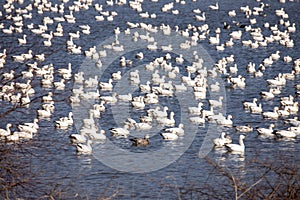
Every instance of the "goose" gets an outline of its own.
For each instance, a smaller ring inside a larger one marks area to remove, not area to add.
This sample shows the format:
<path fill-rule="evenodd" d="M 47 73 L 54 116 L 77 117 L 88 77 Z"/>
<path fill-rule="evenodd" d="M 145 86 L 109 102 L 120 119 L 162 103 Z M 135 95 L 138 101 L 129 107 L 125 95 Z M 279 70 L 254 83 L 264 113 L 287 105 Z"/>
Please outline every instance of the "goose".
<path fill-rule="evenodd" d="M 220 95 L 219 100 L 209 100 L 209 102 L 210 106 L 217 107 L 222 107 L 222 101 L 224 97 L 222 95 L 221 97 Z"/>
<path fill-rule="evenodd" d="M 201 114 L 202 110 L 203 103 L 201 102 L 199 102 L 197 107 L 189 107 L 188 110 L 190 114 L 194 114 L 199 115 Z"/>
<path fill-rule="evenodd" d="M 185 83 L 180 83 L 182 84 L 174 85 L 174 87 L 176 92 L 180 92 L 188 90 L 187 89 L 187 87 L 183 84 Z"/>
<path fill-rule="evenodd" d="M 80 134 L 76 133 L 77 134 L 72 134 L 69 136 L 71 143 L 75 144 L 80 143 L 85 143 L 87 141 L 86 134 L 84 131 L 81 131 Z"/>
<path fill-rule="evenodd" d="M 288 123 L 293 126 L 300 126 L 300 121 L 299 121 L 297 116 L 296 116 L 293 118 L 284 120 L 285 123 Z"/>
<path fill-rule="evenodd" d="M 294 131 L 288 130 L 277 130 L 275 131 L 274 132 L 275 136 L 278 138 L 296 138 L 297 136 L 297 135 Z"/>
<path fill-rule="evenodd" d="M 131 104 L 134 108 L 141 109 L 145 107 L 144 98 L 143 96 L 139 96 L 139 97 L 133 99 L 131 103 Z"/>
<path fill-rule="evenodd" d="M 129 136 L 130 133 L 128 129 L 129 129 L 129 126 L 125 124 L 123 128 L 119 127 L 120 128 L 111 128 L 110 131 L 111 132 L 113 136 L 121 137 L 125 137 L 125 138 Z"/>
<path fill-rule="evenodd" d="M 170 132 L 165 132 L 161 133 L 161 135 L 162 136 L 164 140 L 177 140 L 178 139 L 178 135 L 176 133 Z"/>
<path fill-rule="evenodd" d="M 233 143 L 232 142 L 232 140 L 229 135 L 228 137 L 225 132 L 222 132 L 219 138 L 216 138 L 212 140 L 213 143 L 215 147 L 222 147 L 226 145 L 227 144 Z"/>
<path fill-rule="evenodd" d="M 278 119 L 279 115 L 278 112 L 279 108 L 278 107 L 274 107 L 273 112 L 263 112 L 262 115 L 264 118 L 277 119 Z"/>
<path fill-rule="evenodd" d="M 48 92 L 48 95 L 47 96 L 43 96 L 42 99 L 43 102 L 52 102 L 53 101 L 53 97 L 52 99 L 53 93 L 52 92 Z"/>
<path fill-rule="evenodd" d="M 28 123 L 20 124 L 18 126 L 19 131 L 24 132 L 28 132 L 37 133 L 37 132 L 39 128 L 39 126 L 37 122 L 39 121 L 36 117 L 32 123 Z"/>
<path fill-rule="evenodd" d="M 132 101 L 132 94 L 130 93 L 123 95 L 117 95 L 118 100 L 123 101 Z"/>
<path fill-rule="evenodd" d="M 169 128 L 165 129 L 165 133 L 166 132 L 174 133 L 179 136 L 183 136 L 184 134 L 184 124 L 180 123 L 178 126 L 178 127 Z"/>
<path fill-rule="evenodd" d="M 18 38 L 19 45 L 23 45 L 27 43 L 26 36 L 27 38 L 27 35 L 23 35 L 23 38 Z"/>
<path fill-rule="evenodd" d="M 147 81 L 145 85 L 141 84 L 139 86 L 141 92 L 150 92 L 151 90 L 150 81 Z"/>
<path fill-rule="evenodd" d="M 116 71 L 118 72 L 112 73 L 111 78 L 114 80 L 121 80 L 122 78 L 122 77 L 121 73 L 122 75 L 121 71 Z"/>
<path fill-rule="evenodd" d="M 133 138 L 129 140 L 131 141 L 133 146 L 146 146 L 150 144 L 149 138 L 151 137 L 147 134 L 146 134 L 144 138 Z"/>
<path fill-rule="evenodd" d="M 113 79 L 109 79 L 109 81 L 107 82 L 100 82 L 99 85 L 102 90 L 112 90 L 113 88 L 113 83 L 112 85 Z"/>
<path fill-rule="evenodd" d="M 0 129 L 0 137 L 2 137 L 9 136 L 11 133 L 10 129 L 12 125 L 13 124 L 9 123 L 6 125 L 6 130 L 4 129 Z"/>
<path fill-rule="evenodd" d="M 16 142 L 20 140 L 19 135 L 17 134 L 12 134 L 5 137 L 5 138 L 7 142 Z"/>
<path fill-rule="evenodd" d="M 219 10 L 219 5 L 217 1 L 215 5 L 210 5 L 209 8 L 213 10 Z"/>
<path fill-rule="evenodd" d="M 205 122 L 205 114 L 204 116 L 203 112 L 201 116 L 198 116 L 190 117 L 189 120 L 191 123 L 200 124 L 204 124 Z"/>
<path fill-rule="evenodd" d="M 263 99 L 269 100 L 274 98 L 275 96 L 272 92 L 273 88 L 270 88 L 269 92 L 267 91 L 261 91 L 260 94 Z"/>
<path fill-rule="evenodd" d="M 171 112 L 169 118 L 163 118 L 165 117 L 159 118 L 156 119 L 158 124 L 162 124 L 168 126 L 174 126 L 175 124 L 174 115 L 176 114 L 173 112 Z"/>
<path fill-rule="evenodd" d="M 53 83 L 55 88 L 55 89 L 60 90 L 64 90 L 65 88 L 65 79 L 61 79 L 60 81 L 56 82 Z"/>
<path fill-rule="evenodd" d="M 149 115 L 154 117 L 152 118 L 163 118 L 168 116 L 167 110 L 168 112 L 169 108 L 166 106 L 164 106 L 163 109 L 163 111 L 160 110 L 160 107 L 156 107 L 156 109 L 151 109 L 147 111 Z"/>
<path fill-rule="evenodd" d="M 100 130 L 100 132 L 93 132 L 89 134 L 89 137 L 93 140 L 105 140 L 106 139 L 105 132 L 104 130 Z"/>
<path fill-rule="evenodd" d="M 253 101 L 251 102 L 243 102 L 243 104 L 244 108 L 248 109 L 253 106 L 257 106 L 257 103 L 256 103 L 258 99 L 257 98 L 253 98 Z"/>
<path fill-rule="evenodd" d="M 78 143 L 76 146 L 76 149 L 77 153 L 84 154 L 91 154 L 92 152 L 92 148 L 91 144 L 92 142 L 93 141 L 89 140 L 88 139 L 87 144 Z"/>
<path fill-rule="evenodd" d="M 44 118 L 50 118 L 52 114 L 49 108 L 47 108 L 44 110 L 45 109 L 37 110 L 37 112 L 38 116 Z"/>
<path fill-rule="evenodd" d="M 232 119 L 232 115 L 228 115 L 227 118 L 221 119 L 223 120 L 219 120 L 215 121 L 218 123 L 216 124 L 227 126 L 232 126 L 233 125 L 233 121 L 230 119 Z"/>
<path fill-rule="evenodd" d="M 245 137 L 244 135 L 240 135 L 239 140 L 239 144 L 225 144 L 226 147 L 229 152 L 244 153 L 245 149 L 245 146 L 243 141 Z"/>
<path fill-rule="evenodd" d="M 257 131 L 260 136 L 273 137 L 274 137 L 274 133 L 273 135 L 274 130 L 272 129 L 276 126 L 273 124 L 271 124 L 270 123 L 269 128 L 256 128 Z"/>
<path fill-rule="evenodd" d="M 31 132 L 26 132 L 18 131 L 14 131 L 12 135 L 14 136 L 11 136 L 19 139 L 32 139 L 33 137 L 33 133 Z M 10 138 L 9 140 L 11 140 Z"/>
<path fill-rule="evenodd" d="M 250 112 L 253 113 L 262 113 L 262 104 L 261 103 L 257 106 L 251 106 L 250 108 Z"/>
<path fill-rule="evenodd" d="M 236 131 L 241 132 L 245 132 L 246 133 L 254 131 L 253 130 L 253 128 L 248 124 L 249 125 L 236 126 Z"/>
<path fill-rule="evenodd" d="M 118 93 L 113 93 L 112 96 L 100 96 L 100 99 L 107 103 L 116 103 L 118 101 L 117 94 Z"/>

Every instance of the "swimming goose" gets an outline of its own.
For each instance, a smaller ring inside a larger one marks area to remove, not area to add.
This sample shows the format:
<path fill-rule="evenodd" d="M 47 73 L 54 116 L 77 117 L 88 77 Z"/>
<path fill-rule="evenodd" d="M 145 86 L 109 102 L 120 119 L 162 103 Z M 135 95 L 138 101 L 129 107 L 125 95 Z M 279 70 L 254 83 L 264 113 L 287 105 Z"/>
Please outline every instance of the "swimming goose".
<path fill-rule="evenodd" d="M 76 146 L 76 149 L 77 153 L 84 154 L 91 154 L 92 152 L 92 148 L 91 144 L 92 142 L 93 141 L 89 140 L 88 139 L 87 144 L 78 143 Z"/>
<path fill-rule="evenodd" d="M 0 137 L 2 137 L 7 136 L 11 134 L 10 127 L 13 125 L 9 123 L 6 125 L 6 130 L 4 129 L 0 129 Z"/>
<path fill-rule="evenodd" d="M 257 103 L 256 103 L 258 99 L 257 98 L 253 98 L 253 101 L 251 102 L 243 102 L 243 104 L 244 108 L 248 109 L 253 106 L 257 106 Z"/>
<path fill-rule="evenodd" d="M 28 132 L 37 133 L 37 132 L 39 128 L 39 126 L 37 122 L 38 122 L 38 121 L 37 117 L 32 123 L 30 122 L 31 123 L 26 123 L 18 125 L 18 129 L 22 132 Z"/>
<path fill-rule="evenodd" d="M 236 131 L 241 132 L 245 132 L 246 133 L 254 131 L 253 130 L 253 129 L 249 124 L 247 125 L 237 126 L 236 129 Z"/>
<path fill-rule="evenodd" d="M 273 135 L 274 130 L 272 129 L 276 126 L 274 124 L 270 124 L 269 127 L 270 128 L 258 128 L 256 129 L 259 135 L 269 137 L 274 137 L 274 133 Z"/>
<path fill-rule="evenodd" d="M 27 38 L 27 35 L 23 35 L 23 38 L 18 38 L 19 45 L 23 45 L 27 43 L 26 36 Z"/>
<path fill-rule="evenodd" d="M 224 97 L 222 95 L 221 97 L 220 95 L 219 100 L 209 100 L 209 102 L 210 106 L 217 107 L 222 107 L 222 101 Z"/>
<path fill-rule="evenodd" d="M 112 90 L 113 86 L 112 81 L 113 83 L 113 79 L 109 79 L 109 81 L 107 82 L 100 82 L 99 85 L 102 90 Z"/>
<path fill-rule="evenodd" d="M 157 121 L 157 123 L 167 126 L 174 126 L 175 124 L 174 115 L 176 114 L 173 112 L 171 112 L 169 118 L 161 117 L 156 119 Z"/>
<path fill-rule="evenodd" d="M 296 138 L 297 136 L 297 135 L 294 131 L 288 130 L 278 130 L 274 131 L 274 133 L 275 134 L 277 138 Z"/>
<path fill-rule="evenodd" d="M 278 119 L 279 115 L 278 112 L 279 108 L 278 107 L 274 107 L 273 112 L 263 112 L 262 114 L 264 118 L 277 119 Z"/>
<path fill-rule="evenodd" d="M 217 1 L 215 5 L 210 5 L 209 8 L 213 10 L 218 10 L 219 8 L 218 2 Z"/>
<path fill-rule="evenodd" d="M 80 134 L 76 133 L 77 134 L 72 134 L 69 136 L 71 143 L 76 143 L 74 144 L 81 143 L 85 143 L 87 141 L 86 134 L 84 131 L 81 131 Z"/>
<path fill-rule="evenodd" d="M 179 136 L 183 136 L 184 134 L 184 124 L 180 123 L 178 126 L 178 127 L 169 128 L 165 129 L 165 133 L 166 132 L 174 133 Z"/>
<path fill-rule="evenodd" d="M 226 147 L 229 152 L 244 153 L 245 149 L 245 146 L 243 140 L 245 137 L 244 135 L 240 135 L 239 140 L 239 144 L 225 144 Z"/>
<path fill-rule="evenodd" d="M 121 127 L 117 128 L 111 128 L 110 131 L 111 132 L 113 136 L 122 137 L 128 137 L 128 136 L 130 133 L 128 129 L 129 129 L 129 126 L 128 125 L 124 125 L 124 126 L 122 129 Z"/>
<path fill-rule="evenodd" d="M 89 137 L 93 140 L 105 140 L 106 139 L 105 132 L 104 130 L 100 130 L 100 132 L 93 132 L 89 134 Z"/>
<path fill-rule="evenodd" d="M 218 125 L 231 126 L 233 125 L 233 121 L 230 119 L 232 119 L 232 115 L 228 115 L 227 118 L 224 118 L 220 120 L 216 120 L 216 121 Z"/>
<path fill-rule="evenodd" d="M 133 138 L 129 140 L 131 141 L 133 146 L 146 146 L 150 144 L 149 138 L 151 137 L 147 134 L 144 138 Z"/>
<path fill-rule="evenodd" d="M 222 132 L 220 137 L 218 138 L 213 139 L 212 141 L 215 147 L 222 147 L 226 145 L 224 144 L 228 144 L 232 143 L 232 140 L 229 135 L 228 137 L 225 132 Z"/>
<path fill-rule="evenodd" d="M 262 113 L 262 104 L 261 103 L 257 106 L 251 106 L 250 108 L 250 112 L 253 113 Z"/>
<path fill-rule="evenodd" d="M 188 110 L 190 114 L 195 114 L 200 115 L 202 111 L 202 108 L 203 104 L 204 103 L 200 102 L 198 103 L 198 107 L 189 107 Z"/>
<path fill-rule="evenodd" d="M 170 132 L 165 132 L 161 133 L 161 135 L 162 136 L 164 140 L 177 140 L 178 139 L 178 135 L 176 133 Z"/>

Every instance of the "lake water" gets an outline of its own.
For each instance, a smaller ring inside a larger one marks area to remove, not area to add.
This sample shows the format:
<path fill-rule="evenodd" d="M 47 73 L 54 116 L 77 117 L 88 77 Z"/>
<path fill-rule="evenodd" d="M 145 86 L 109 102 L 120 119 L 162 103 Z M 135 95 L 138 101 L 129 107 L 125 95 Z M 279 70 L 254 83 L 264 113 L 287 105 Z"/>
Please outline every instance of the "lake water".
<path fill-rule="evenodd" d="M 29 108 L 18 108 L 3 117 L 0 123 L 2 127 L 11 122 L 15 131 L 17 124 L 28 122 L 36 117 L 36 110 L 41 108 L 41 97 L 50 91 L 54 92 L 55 110 L 52 119 L 39 121 L 40 128 L 37 135 L 31 140 L 13 144 L 7 144 L 3 142 L 4 148 L 10 148 L 10 153 L 3 155 L 3 160 L 12 159 L 18 170 L 25 173 L 24 177 L 29 178 L 24 188 L 18 188 L 15 194 L 11 194 L 13 198 L 33 199 L 48 194 L 51 190 L 56 191 L 51 195 L 64 199 L 94 199 L 111 196 L 116 199 L 183 199 L 234 198 L 234 190 L 227 178 L 222 173 L 207 162 L 207 158 L 240 178 L 254 183 L 256 177 L 263 173 L 259 163 L 269 162 L 280 165 L 288 160 L 299 168 L 300 159 L 299 154 L 300 150 L 299 137 L 293 140 L 266 139 L 259 137 L 256 130 L 246 134 L 245 144 L 246 151 L 244 156 L 227 153 L 224 149 L 211 149 L 206 158 L 199 158 L 199 152 L 207 133 L 226 131 L 236 144 L 240 134 L 233 128 L 218 127 L 209 123 L 199 126 L 188 124 L 187 114 L 182 111 L 185 106 L 182 102 L 196 102 L 185 96 L 182 100 L 179 94 L 177 98 L 160 97 L 160 107 L 167 106 L 175 112 L 176 126 L 183 120 L 186 127 L 185 136 L 175 141 L 163 141 L 158 132 L 150 137 L 151 146 L 147 147 L 133 147 L 128 139 L 117 139 L 109 135 L 109 129 L 121 125 L 115 118 L 120 117 L 129 104 L 119 103 L 107 107 L 107 111 L 97 121 L 100 128 L 106 131 L 108 140 L 113 146 L 95 143 L 94 150 L 99 152 L 92 155 L 78 155 L 74 146 L 70 144 L 69 135 L 76 132 L 80 125 L 64 130 L 55 129 L 54 122 L 71 111 L 79 115 L 84 108 L 72 107 L 68 101 L 75 86 L 73 78 L 66 83 L 66 89 L 62 91 L 40 87 L 40 77 L 34 77 L 31 82 L 37 93 Z M 206 22 L 209 26 L 211 36 L 215 36 L 214 29 L 221 27 L 221 43 L 229 40 L 229 33 L 235 30 L 243 30 L 242 40 L 249 40 L 251 35 L 235 24 L 239 23 L 248 26 L 249 22 L 240 11 L 240 6 L 260 6 L 259 2 L 247 0 L 234 2 L 227 0 L 219 2 L 220 9 L 216 11 L 208 9 L 215 1 L 199 1 L 194 2 L 187 0 L 185 5 L 174 3 L 174 8 L 179 10 L 180 15 L 174 15 L 169 11 L 165 13 L 161 11 L 162 6 L 168 2 L 162 1 L 155 2 L 143 1 L 143 12 L 156 13 L 156 19 L 142 18 L 127 5 L 119 6 L 107 6 L 104 2 L 103 11 L 115 11 L 119 14 L 111 21 L 95 21 L 95 16 L 100 14 L 93 8 L 74 13 L 76 24 L 62 22 L 65 36 L 52 38 L 52 47 L 43 47 L 43 39 L 25 28 L 22 33 L 5 34 L 0 30 L 0 51 L 7 49 L 7 58 L 4 68 L 0 69 L 1 74 L 13 69 L 17 75 L 26 68 L 25 63 L 12 62 L 11 55 L 26 53 L 31 48 L 35 54 L 45 53 L 47 59 L 38 66 L 53 63 L 55 70 L 65 67 L 71 62 L 73 73 L 84 70 L 92 75 L 98 73 L 84 66 L 88 59 L 83 55 L 72 55 L 66 51 L 66 42 L 69 38 L 68 33 L 80 30 L 78 25 L 89 24 L 92 32 L 88 35 L 81 34 L 80 39 L 74 39 L 74 43 L 86 50 L 95 45 L 104 44 L 113 36 L 114 30 L 118 25 L 122 31 L 127 28 L 126 21 L 150 23 L 155 26 L 168 23 L 171 27 L 178 26 L 182 31 L 190 24 L 200 27 L 204 22 L 196 21 L 192 10 L 197 8 L 206 13 Z M 226 47 L 225 51 L 216 51 L 214 46 L 209 44 L 208 40 L 199 41 L 199 45 L 208 53 L 213 63 L 222 58 L 235 54 L 235 62 L 239 68 L 238 74 L 246 78 L 246 89 L 224 88 L 226 98 L 225 113 L 233 116 L 234 126 L 249 124 L 253 127 L 267 127 L 273 122 L 279 130 L 289 127 L 281 118 L 277 120 L 264 119 L 261 115 L 252 114 L 244 110 L 242 102 L 258 98 L 262 104 L 264 111 L 272 111 L 274 106 L 280 106 L 280 97 L 295 96 L 295 101 L 299 102 L 299 98 L 295 95 L 295 85 L 299 84 L 299 75 L 296 75 L 294 80 L 288 80 L 286 85 L 282 87 L 281 94 L 269 101 L 260 99 L 259 91 L 268 91 L 267 79 L 275 78 L 279 73 L 289 73 L 293 68 L 293 62 L 285 63 L 282 58 L 288 55 L 295 60 L 299 57 L 299 46 L 300 38 L 297 32 L 289 34 L 295 43 L 294 48 L 287 48 L 275 42 L 267 46 L 253 49 L 241 45 L 241 40 L 235 40 L 234 47 Z M 140 68 L 157 57 L 164 56 L 165 52 L 158 51 L 150 52 L 143 45 L 140 49 L 120 54 L 134 61 L 133 67 L 122 69 L 118 66 L 119 58 L 113 60 L 98 81 L 107 81 L 111 72 L 115 72 L 121 69 L 124 74 Z M 280 18 L 275 15 L 275 10 L 284 7 L 289 16 L 289 20 L 299 28 L 299 1 L 289 2 L 282 4 L 276 1 L 262 1 L 271 6 L 263 9 L 266 16 L 254 16 L 258 21 L 252 27 L 262 27 L 266 21 L 275 26 Z M 255 78 L 246 71 L 247 64 L 252 61 L 258 66 L 264 58 L 277 51 L 281 52 L 281 58 L 265 70 L 263 78 Z M 32 20 L 24 20 L 24 27 L 31 23 L 42 24 L 43 16 L 55 17 L 61 14 L 48 12 L 39 15 L 34 8 Z M 145 164 L 150 162 L 154 166 L 163 166 L 145 173 L 138 173 Z M 129 116 L 135 119 L 146 114 L 144 109 L 128 111 Z M 140 164 L 128 159 L 128 155 L 137 155 L 147 153 L 146 160 L 141 157 Z M 5 112 L 13 107 L 9 102 L 0 101 L 0 113 Z M 110 160 L 116 160 L 122 169 L 127 165 L 130 172 L 109 166 Z M 6 29 L 13 21 L 4 18 L 3 2 L 1 1 L 2 19 Z M 21 38 L 23 34 L 27 34 L 27 44 L 19 47 L 17 38 Z M 135 54 L 143 50 L 145 57 L 141 62 L 135 58 Z M 124 157 L 112 153 L 117 148 L 124 149 Z M 141 81 L 144 85 L 153 72 L 143 73 L 144 79 Z M 230 18 L 227 13 L 235 8 L 238 16 Z M 31 2 L 25 2 L 22 6 L 14 2 L 15 8 L 27 6 Z M 48 25 L 49 31 L 55 31 L 56 23 Z M 231 29 L 222 29 L 225 21 L 231 25 Z M 157 152 L 165 149 L 167 154 L 153 156 Z M 186 76 L 184 69 L 186 60 L 180 71 L 182 76 Z M 56 73 L 53 81 L 58 81 L 62 78 Z M 209 109 L 207 100 L 203 100 L 205 109 Z M 120 91 L 129 91 L 126 84 Z M 263 34 L 267 35 L 272 32 L 264 29 Z M 104 95 L 111 95 L 112 92 L 100 92 Z M 226 85 L 226 78 L 222 76 L 223 84 Z M 65 8 L 71 5 L 71 1 L 65 4 Z M 51 2 L 60 4 L 61 0 Z M 122 85 L 114 82 L 116 87 Z M 19 76 L 18 81 L 24 81 Z"/>

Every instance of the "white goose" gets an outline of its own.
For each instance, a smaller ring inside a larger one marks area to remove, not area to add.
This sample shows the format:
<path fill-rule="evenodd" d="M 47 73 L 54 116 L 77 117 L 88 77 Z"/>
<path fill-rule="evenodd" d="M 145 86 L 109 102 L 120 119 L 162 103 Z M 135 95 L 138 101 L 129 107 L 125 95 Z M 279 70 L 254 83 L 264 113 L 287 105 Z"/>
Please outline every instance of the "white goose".
<path fill-rule="evenodd" d="M 124 125 L 124 126 L 122 129 L 121 127 L 117 128 L 111 128 L 110 131 L 111 132 L 113 136 L 122 137 L 128 137 L 130 133 L 128 129 L 129 129 L 129 126 L 128 125 Z"/>
<path fill-rule="evenodd" d="M 264 118 L 277 119 L 279 116 L 278 112 L 279 108 L 278 107 L 274 107 L 273 112 L 263 112 L 262 114 Z"/>
<path fill-rule="evenodd" d="M 227 149 L 229 152 L 244 153 L 245 149 L 245 146 L 243 141 L 245 137 L 244 135 L 240 135 L 239 140 L 239 144 L 227 144 L 225 145 Z"/>
<path fill-rule="evenodd" d="M 102 130 L 99 132 L 94 132 L 89 134 L 89 137 L 94 140 L 105 140 L 106 139 L 105 132 L 106 131 Z"/>
<path fill-rule="evenodd" d="M 190 114 L 194 114 L 199 115 L 201 114 L 202 110 L 203 103 L 201 102 L 199 102 L 197 107 L 189 107 L 188 110 Z"/>
<path fill-rule="evenodd" d="M 220 137 L 218 138 L 213 139 L 212 142 L 213 142 L 215 147 L 222 147 L 226 145 L 224 144 L 229 144 L 233 141 L 232 140 L 229 136 L 227 136 L 225 132 L 222 132 Z"/>
<path fill-rule="evenodd" d="M 113 79 L 109 79 L 109 81 L 107 82 L 100 82 L 99 85 L 102 90 L 112 90 L 113 86 L 112 81 L 113 83 Z"/>
<path fill-rule="evenodd" d="M 4 129 L 0 129 L 0 137 L 4 137 L 10 135 L 11 134 L 10 127 L 13 125 L 9 123 L 6 125 L 6 130 Z"/>
<path fill-rule="evenodd" d="M 274 124 L 270 124 L 269 127 L 270 128 L 258 128 L 256 129 L 259 135 L 267 137 L 274 137 L 274 133 L 273 135 L 274 130 L 272 129 L 276 126 Z"/>
<path fill-rule="evenodd" d="M 77 134 L 72 134 L 69 136 L 71 143 L 76 143 L 74 144 L 81 143 L 85 143 L 87 140 L 86 135 L 87 134 L 83 131 L 82 130 L 80 134 L 76 133 Z"/>
<path fill-rule="evenodd" d="M 180 123 L 178 126 L 178 127 L 169 128 L 165 129 L 165 133 L 166 132 L 174 133 L 179 136 L 183 136 L 184 134 L 184 124 Z"/>
<path fill-rule="evenodd" d="M 275 133 L 276 137 L 281 138 L 295 138 L 297 137 L 297 133 L 293 132 L 295 131 L 287 130 L 276 130 L 278 131 L 274 131 L 274 135 Z"/>
<path fill-rule="evenodd" d="M 177 140 L 178 139 L 178 135 L 176 133 L 170 132 L 165 132 L 161 133 L 161 134 L 164 140 Z"/>
<path fill-rule="evenodd" d="M 91 154 L 92 152 L 92 148 L 91 144 L 92 142 L 93 141 L 89 140 L 88 139 L 87 144 L 82 144 L 80 143 L 76 145 L 76 149 L 78 153 L 83 154 Z"/>
<path fill-rule="evenodd" d="M 157 118 L 156 121 L 157 119 L 157 123 L 167 126 L 173 126 L 175 125 L 175 121 L 174 117 L 175 113 L 173 112 L 171 112 L 169 118 L 163 118 L 165 117 L 161 118 Z"/>

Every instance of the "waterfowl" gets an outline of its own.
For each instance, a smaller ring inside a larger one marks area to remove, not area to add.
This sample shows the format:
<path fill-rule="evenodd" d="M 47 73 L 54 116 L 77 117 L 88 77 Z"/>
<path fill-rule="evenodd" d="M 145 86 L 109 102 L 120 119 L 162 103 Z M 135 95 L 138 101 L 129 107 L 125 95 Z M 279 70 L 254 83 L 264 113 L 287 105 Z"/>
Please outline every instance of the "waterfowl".
<path fill-rule="evenodd" d="M 122 137 L 128 137 L 130 133 L 128 129 L 129 129 L 129 126 L 128 125 L 124 125 L 124 126 L 122 129 L 121 127 L 117 128 L 111 128 L 110 131 L 111 132 L 113 136 Z"/>
<path fill-rule="evenodd" d="M 279 115 L 278 112 L 279 108 L 278 107 L 274 107 L 273 112 L 263 112 L 262 115 L 264 118 L 277 119 L 278 119 Z"/>
<path fill-rule="evenodd" d="M 88 139 L 87 144 L 78 143 L 76 146 L 76 149 L 77 153 L 84 154 L 91 154 L 92 152 L 92 148 L 91 144 L 92 142 L 93 141 L 89 140 Z"/>
<path fill-rule="evenodd" d="M 105 140 L 106 139 L 105 132 L 104 130 L 100 130 L 100 132 L 93 132 L 89 134 L 89 137 L 93 140 Z"/>
<path fill-rule="evenodd" d="M 10 135 L 11 133 L 10 129 L 12 125 L 13 124 L 9 123 L 6 125 L 6 129 L 0 129 L 0 137 L 4 137 Z"/>
<path fill-rule="evenodd" d="M 226 147 L 229 152 L 244 153 L 245 149 L 245 146 L 243 141 L 245 137 L 244 135 L 240 135 L 239 140 L 239 144 L 225 144 Z"/>
<path fill-rule="evenodd" d="M 213 143 L 215 147 L 222 147 L 226 145 L 227 144 L 233 143 L 232 142 L 232 140 L 229 135 L 228 137 L 225 132 L 222 132 L 219 138 L 216 138 L 212 140 Z"/>
<path fill-rule="evenodd" d="M 23 45 L 27 43 L 26 36 L 27 38 L 27 35 L 23 35 L 23 38 L 18 38 L 19 45 Z"/>
<path fill-rule="evenodd" d="M 253 127 L 252 129 L 251 125 L 247 124 L 249 125 L 246 125 L 236 126 L 236 131 L 241 132 L 246 132 L 244 133 L 252 132 L 253 131 Z"/>
<path fill-rule="evenodd" d="M 131 141 L 133 146 L 146 146 L 150 144 L 149 138 L 151 137 L 147 134 L 144 138 L 131 138 L 130 141 Z"/>
<path fill-rule="evenodd" d="M 109 81 L 107 82 L 100 82 L 99 85 L 102 90 L 112 90 L 113 86 L 112 81 L 113 83 L 113 79 L 109 79 Z"/>
<path fill-rule="evenodd" d="M 195 114 L 200 115 L 202 111 L 202 109 L 203 103 L 201 102 L 199 102 L 197 107 L 189 107 L 188 110 L 190 114 Z"/>
<path fill-rule="evenodd" d="M 270 124 L 269 127 L 270 128 L 258 128 L 256 129 L 259 135 L 269 137 L 274 137 L 274 133 L 273 135 L 274 130 L 272 129 L 276 126 L 274 124 Z"/>
<path fill-rule="evenodd" d="M 219 9 L 219 5 L 217 1 L 215 5 L 211 5 L 208 7 L 212 10 L 218 10 Z"/>
<path fill-rule="evenodd" d="M 165 118 L 165 117 L 158 118 L 156 119 L 158 124 L 161 124 L 167 126 L 173 126 L 175 125 L 175 121 L 174 117 L 175 113 L 173 112 L 171 112 L 169 116 L 169 118 Z"/>
<path fill-rule="evenodd" d="M 278 138 L 296 138 L 297 136 L 297 135 L 294 131 L 288 130 L 277 130 L 275 131 L 274 132 L 275 136 Z"/>
<path fill-rule="evenodd" d="M 257 106 L 257 103 L 256 103 L 258 99 L 257 98 L 253 98 L 253 101 L 251 102 L 243 102 L 243 104 L 244 108 L 248 109 L 253 106 Z"/>
<path fill-rule="evenodd" d="M 184 134 L 184 124 L 181 123 L 177 126 L 179 127 L 166 128 L 165 131 L 166 132 L 174 133 L 179 136 L 183 136 Z"/>
<path fill-rule="evenodd" d="M 170 132 L 165 132 L 161 133 L 161 135 L 162 136 L 164 140 L 177 140 L 178 139 L 178 135 L 176 133 Z"/>

